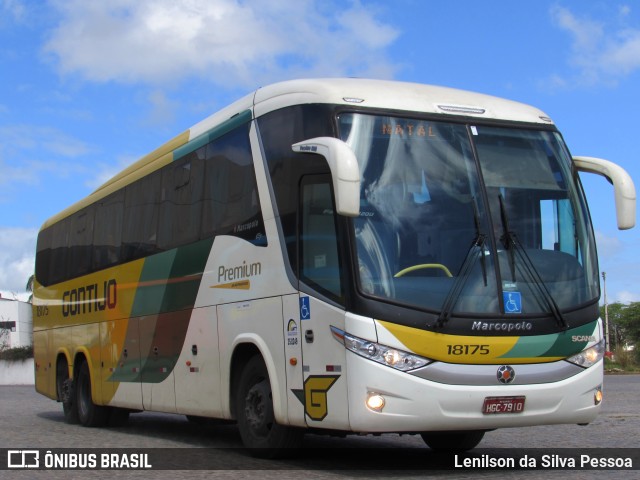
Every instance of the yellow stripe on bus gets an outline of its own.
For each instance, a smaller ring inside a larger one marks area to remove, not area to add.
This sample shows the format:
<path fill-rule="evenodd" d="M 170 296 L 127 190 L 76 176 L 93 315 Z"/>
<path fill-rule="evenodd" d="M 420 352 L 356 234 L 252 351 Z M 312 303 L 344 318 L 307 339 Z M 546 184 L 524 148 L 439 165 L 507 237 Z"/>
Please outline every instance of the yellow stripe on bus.
<path fill-rule="evenodd" d="M 376 320 L 377 326 L 383 328 L 400 341 L 408 351 L 430 359 L 450 363 L 488 364 L 509 363 L 513 364 L 532 363 L 542 363 L 558 360 L 564 357 L 512 357 L 507 355 L 522 337 L 516 336 L 471 336 L 444 334 L 405 326 L 384 321 Z"/>

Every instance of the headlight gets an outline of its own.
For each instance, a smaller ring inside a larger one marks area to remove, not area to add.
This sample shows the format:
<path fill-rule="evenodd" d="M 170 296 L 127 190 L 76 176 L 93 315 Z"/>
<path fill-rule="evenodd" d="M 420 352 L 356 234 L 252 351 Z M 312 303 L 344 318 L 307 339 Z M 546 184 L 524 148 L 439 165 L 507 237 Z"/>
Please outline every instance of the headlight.
<path fill-rule="evenodd" d="M 365 358 L 402 371 L 410 371 L 424 366 L 432 362 L 432 360 L 412 354 L 408 352 L 370 341 L 354 336 L 335 327 L 331 326 L 332 332 L 335 338 L 349 350 Z"/>
<path fill-rule="evenodd" d="M 600 342 L 586 349 L 581 352 L 566 359 L 569 362 L 573 363 L 582 367 L 586 368 L 590 367 L 595 364 L 603 358 L 605 350 L 604 341 L 605 340 L 601 340 Z"/>

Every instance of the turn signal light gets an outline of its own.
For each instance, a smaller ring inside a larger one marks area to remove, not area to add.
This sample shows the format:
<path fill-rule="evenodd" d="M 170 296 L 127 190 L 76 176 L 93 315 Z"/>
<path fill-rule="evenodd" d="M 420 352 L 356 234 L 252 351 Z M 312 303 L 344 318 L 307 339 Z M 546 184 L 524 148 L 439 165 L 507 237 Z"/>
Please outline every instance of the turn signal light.
<path fill-rule="evenodd" d="M 602 402 L 603 398 L 603 394 L 601 388 L 599 388 L 595 391 L 594 398 L 594 403 L 595 405 L 599 405 Z"/>

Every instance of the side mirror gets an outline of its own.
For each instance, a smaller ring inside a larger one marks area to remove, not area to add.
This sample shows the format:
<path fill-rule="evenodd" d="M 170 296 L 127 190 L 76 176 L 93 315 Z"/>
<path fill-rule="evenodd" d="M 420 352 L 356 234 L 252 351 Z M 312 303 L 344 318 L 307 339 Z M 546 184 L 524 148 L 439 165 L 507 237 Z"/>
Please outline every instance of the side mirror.
<path fill-rule="evenodd" d="M 590 173 L 594 173 L 605 177 L 613 184 L 615 200 L 618 228 L 621 230 L 633 228 L 635 226 L 636 206 L 636 198 L 635 187 L 633 181 L 627 172 L 621 167 L 612 162 L 598 158 L 579 156 L 575 156 L 573 161 L 579 171 Z"/>
<path fill-rule="evenodd" d="M 327 160 L 332 176 L 337 214 L 353 217 L 359 216 L 360 210 L 360 174 L 357 159 L 352 149 L 344 142 L 336 138 L 328 137 L 317 137 L 294 144 L 292 148 L 293 152 L 316 154 L 322 155 Z"/>

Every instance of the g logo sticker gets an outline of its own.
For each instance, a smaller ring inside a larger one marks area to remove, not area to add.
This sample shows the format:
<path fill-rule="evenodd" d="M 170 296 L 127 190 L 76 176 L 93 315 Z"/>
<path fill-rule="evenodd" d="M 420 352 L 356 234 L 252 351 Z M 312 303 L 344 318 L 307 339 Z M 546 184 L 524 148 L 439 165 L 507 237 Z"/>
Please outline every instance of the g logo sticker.
<path fill-rule="evenodd" d="M 304 381 L 304 391 L 298 390 L 292 390 L 296 397 L 304 404 L 305 413 L 311 420 L 320 421 L 324 419 L 328 413 L 328 406 L 327 393 L 341 375 L 333 375 L 321 376 L 311 375 Z"/>

